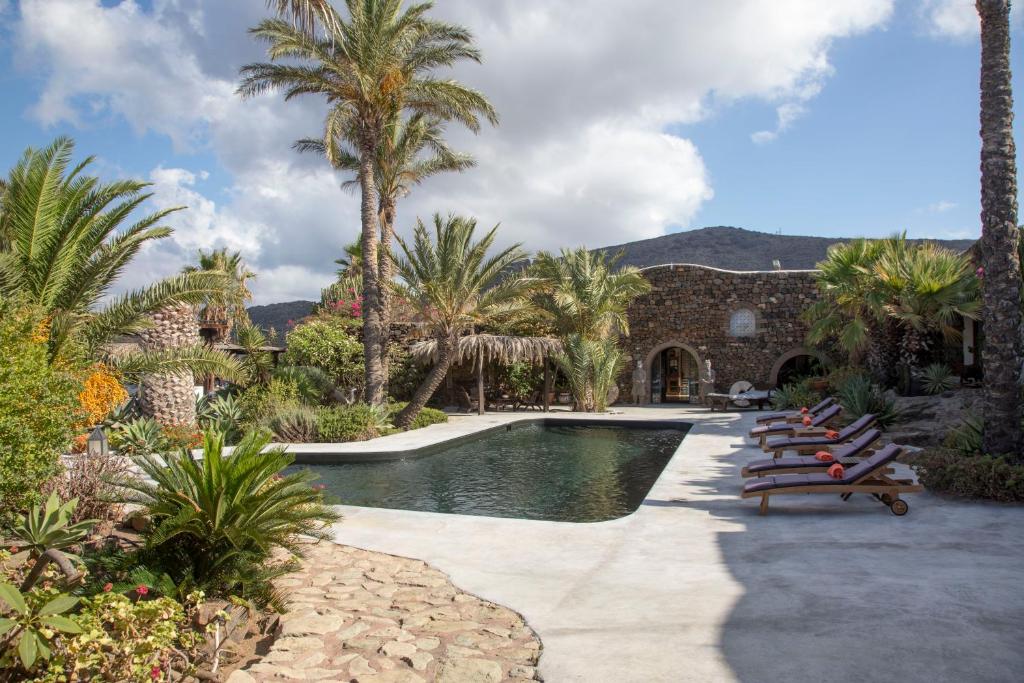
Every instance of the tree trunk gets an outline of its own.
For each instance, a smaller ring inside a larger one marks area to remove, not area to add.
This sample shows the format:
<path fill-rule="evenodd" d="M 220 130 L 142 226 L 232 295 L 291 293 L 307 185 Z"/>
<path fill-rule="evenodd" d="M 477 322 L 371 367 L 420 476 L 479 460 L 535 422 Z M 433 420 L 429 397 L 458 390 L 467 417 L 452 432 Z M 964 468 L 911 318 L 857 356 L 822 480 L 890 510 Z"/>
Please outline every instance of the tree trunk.
<path fill-rule="evenodd" d="M 985 339 L 981 355 L 984 367 L 983 402 L 985 417 L 983 446 L 986 453 L 1020 456 L 1021 436 L 1021 400 L 1019 383 L 1021 363 L 1021 274 L 1018 253 L 1016 175 L 1010 61 L 1009 0 L 976 0 L 981 26 L 980 130 L 981 138 L 981 212 L 982 234 L 980 242 L 984 281 L 982 291 L 982 315 Z"/>
<path fill-rule="evenodd" d="M 478 405 L 478 415 L 485 415 L 486 405 L 486 401 L 484 379 L 483 375 L 484 365 L 484 355 L 482 351 L 479 354 L 476 362 L 477 366 L 477 383 Z"/>
<path fill-rule="evenodd" d="M 388 396 L 389 364 L 389 352 L 392 316 L 391 295 L 389 287 L 393 277 L 393 266 L 390 255 L 394 234 L 394 224 L 396 213 L 395 198 L 383 196 L 380 199 L 380 234 L 378 279 L 379 287 L 379 311 L 381 335 L 381 340 L 378 352 L 384 377 L 383 396 Z"/>
<path fill-rule="evenodd" d="M 395 426 L 404 429 L 409 427 L 443 381 L 451 366 L 454 356 L 456 337 L 438 337 L 438 359 L 414 394 L 407 406 L 395 417 Z"/>
<path fill-rule="evenodd" d="M 361 139 L 359 180 L 361 191 L 361 239 L 363 262 L 363 297 L 362 306 L 365 390 L 364 399 L 368 404 L 377 405 L 384 403 L 384 388 L 386 376 L 380 357 L 382 339 L 377 239 L 378 221 L 378 195 L 373 172 L 373 163 L 379 136 L 364 133 Z"/>
<path fill-rule="evenodd" d="M 153 418 L 163 425 L 178 425 L 193 426 L 196 421 L 196 400 L 194 390 L 194 376 L 190 371 L 172 373 L 164 373 L 145 376 L 141 382 L 140 405 L 143 414 Z M 198 345 L 200 340 L 195 310 L 191 305 L 179 304 L 162 309 L 151 317 L 152 325 L 139 333 L 146 350 L 161 350 Z"/>

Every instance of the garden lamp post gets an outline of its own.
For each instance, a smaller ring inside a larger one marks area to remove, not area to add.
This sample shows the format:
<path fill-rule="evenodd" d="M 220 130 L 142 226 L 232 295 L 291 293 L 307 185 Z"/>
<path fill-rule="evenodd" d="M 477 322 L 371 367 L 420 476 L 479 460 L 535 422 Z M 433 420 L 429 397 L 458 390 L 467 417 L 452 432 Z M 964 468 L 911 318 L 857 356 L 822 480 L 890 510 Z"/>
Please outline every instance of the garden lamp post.
<path fill-rule="evenodd" d="M 90 457 L 102 457 L 108 455 L 109 451 L 109 442 L 102 428 L 98 426 L 94 428 L 87 441 L 87 452 Z"/>

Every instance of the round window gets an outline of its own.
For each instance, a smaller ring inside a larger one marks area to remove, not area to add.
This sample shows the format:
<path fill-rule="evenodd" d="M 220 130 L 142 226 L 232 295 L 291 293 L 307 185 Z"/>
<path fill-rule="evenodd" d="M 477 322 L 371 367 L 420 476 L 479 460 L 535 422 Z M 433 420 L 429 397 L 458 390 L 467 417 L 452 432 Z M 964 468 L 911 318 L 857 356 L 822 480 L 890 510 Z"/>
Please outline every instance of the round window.
<path fill-rule="evenodd" d="M 753 310 L 747 309 L 740 309 L 733 312 L 730 319 L 730 335 L 736 337 L 751 337 L 755 335 L 756 329 L 756 316 Z"/>

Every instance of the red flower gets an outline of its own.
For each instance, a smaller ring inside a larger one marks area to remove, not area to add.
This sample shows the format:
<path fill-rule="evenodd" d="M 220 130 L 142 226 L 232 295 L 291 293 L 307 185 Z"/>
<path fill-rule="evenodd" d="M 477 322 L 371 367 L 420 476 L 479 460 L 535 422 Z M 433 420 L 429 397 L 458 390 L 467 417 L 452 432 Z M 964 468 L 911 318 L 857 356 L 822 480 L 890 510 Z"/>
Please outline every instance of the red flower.
<path fill-rule="evenodd" d="M 984 267 L 980 267 L 976 269 L 976 274 L 978 278 L 983 278 L 984 276 L 985 270 L 984 272 Z"/>
<path fill-rule="evenodd" d="M 103 591 L 106 592 L 111 592 L 113 588 L 113 584 L 108 582 L 103 587 Z"/>
<path fill-rule="evenodd" d="M 326 485 L 321 483 L 322 484 L 315 484 L 311 487 L 315 490 L 324 490 L 326 487 Z"/>
<path fill-rule="evenodd" d="M 151 679 L 155 680 L 159 680 L 162 675 L 162 670 L 160 666 L 153 666 L 150 672 Z"/>
<path fill-rule="evenodd" d="M 14 546 L 12 545 L 9 549 L 9 553 L 15 554 L 19 552 L 19 550 L 18 546 Z"/>
<path fill-rule="evenodd" d="M 148 587 L 140 584 L 136 587 L 136 591 L 138 595 L 143 596 L 147 595 L 149 591 Z"/>

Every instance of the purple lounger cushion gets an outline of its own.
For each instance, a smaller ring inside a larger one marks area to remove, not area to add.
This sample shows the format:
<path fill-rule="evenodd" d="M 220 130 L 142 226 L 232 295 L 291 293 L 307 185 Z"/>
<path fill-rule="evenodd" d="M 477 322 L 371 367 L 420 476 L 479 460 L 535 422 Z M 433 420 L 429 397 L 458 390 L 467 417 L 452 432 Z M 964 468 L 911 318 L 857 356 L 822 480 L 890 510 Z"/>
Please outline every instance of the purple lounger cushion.
<path fill-rule="evenodd" d="M 748 473 L 754 473 L 765 471 L 814 467 L 820 467 L 823 471 L 833 464 L 833 461 L 821 461 L 812 456 L 792 456 L 775 459 L 771 458 L 760 459 L 750 462 L 745 468 Z M 868 449 L 882 434 L 878 429 L 871 429 L 850 443 L 836 449 L 833 454 L 836 461 L 855 457 L 861 452 Z"/>
<path fill-rule="evenodd" d="M 887 465 L 897 457 L 902 451 L 902 446 L 890 443 L 862 462 L 845 469 L 843 479 L 834 479 L 823 473 L 819 474 L 786 474 L 763 477 L 747 483 L 744 487 L 744 493 L 756 493 L 774 489 L 815 486 L 851 485 L 866 475 Z"/>
<path fill-rule="evenodd" d="M 872 426 L 876 420 L 875 414 L 866 414 L 841 430 L 835 439 L 830 439 L 824 436 L 792 437 L 779 437 L 769 438 L 766 445 L 768 450 L 775 450 L 791 448 L 802 448 L 814 446 L 824 446 L 840 444 L 850 440 L 860 432 Z"/>
<path fill-rule="evenodd" d="M 757 417 L 756 422 L 759 424 L 768 424 L 773 422 L 782 421 L 801 414 L 797 411 L 785 411 L 781 412 L 771 413 Z M 827 397 L 817 404 L 809 409 L 808 413 L 812 416 L 816 415 L 834 403 L 834 397 Z"/>
<path fill-rule="evenodd" d="M 753 437 L 758 437 L 764 434 L 778 433 L 782 434 L 803 428 L 803 425 L 782 422 L 773 424 L 763 425 L 753 428 L 749 434 Z M 811 427 L 819 427 L 824 425 L 839 415 L 841 411 L 841 406 L 835 405 L 814 417 L 811 422 Z"/>

